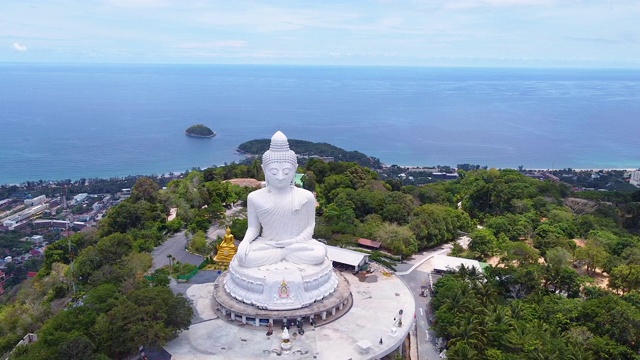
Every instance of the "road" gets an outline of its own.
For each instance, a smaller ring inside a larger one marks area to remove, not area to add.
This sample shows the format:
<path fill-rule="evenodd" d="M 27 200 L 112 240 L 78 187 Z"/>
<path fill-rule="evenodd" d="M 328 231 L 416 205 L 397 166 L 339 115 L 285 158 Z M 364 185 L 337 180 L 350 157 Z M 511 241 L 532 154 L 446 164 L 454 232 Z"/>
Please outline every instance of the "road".
<path fill-rule="evenodd" d="M 188 243 L 184 230 L 173 235 L 161 245 L 155 248 L 152 254 L 153 259 L 152 270 L 155 270 L 164 266 L 170 265 L 170 259 L 166 256 L 171 255 L 178 261 L 195 265 L 200 265 L 204 259 L 203 256 L 192 254 L 186 251 L 187 241 Z M 215 240 L 218 236 L 222 238 L 225 234 L 225 229 L 216 224 L 212 224 L 207 233 L 208 240 Z M 234 216 L 242 216 L 235 214 L 241 211 L 242 207 L 233 207 L 225 212 L 228 219 Z"/>
<path fill-rule="evenodd" d="M 452 245 L 446 245 L 414 256 L 412 260 L 404 264 L 399 265 L 396 272 L 405 282 L 409 287 L 414 295 L 416 306 L 416 329 L 418 356 L 420 360 L 440 360 L 438 349 L 435 344 L 436 337 L 430 326 L 430 297 L 420 297 L 421 287 L 427 283 L 428 275 L 431 270 L 429 259 L 437 254 L 447 254 L 450 250 Z"/>
<path fill-rule="evenodd" d="M 201 264 L 204 259 L 204 257 L 190 253 L 186 251 L 187 240 L 185 235 L 185 231 L 181 231 L 181 232 L 174 234 L 161 245 L 155 248 L 155 249 L 152 253 L 153 261 L 152 266 L 152 270 L 160 268 L 164 266 L 170 265 L 170 259 L 166 256 L 170 255 L 174 257 L 176 261 L 179 261 L 183 263 L 189 263 L 197 266 Z"/>

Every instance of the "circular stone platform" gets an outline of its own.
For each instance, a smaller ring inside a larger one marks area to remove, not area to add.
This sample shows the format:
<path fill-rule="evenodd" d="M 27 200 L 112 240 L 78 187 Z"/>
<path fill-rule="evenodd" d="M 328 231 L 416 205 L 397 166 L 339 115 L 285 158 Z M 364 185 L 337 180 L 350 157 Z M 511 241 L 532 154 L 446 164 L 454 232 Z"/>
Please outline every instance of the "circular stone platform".
<path fill-rule="evenodd" d="M 333 270 L 332 277 L 336 279 L 337 283 L 334 291 L 320 300 L 316 301 L 309 305 L 300 309 L 284 310 L 273 310 L 263 309 L 247 304 L 236 299 L 225 290 L 225 283 L 230 275 L 230 272 L 226 272 L 217 278 L 214 284 L 213 296 L 223 317 L 229 316 L 232 321 L 238 320 L 245 324 L 251 324 L 256 326 L 267 325 L 269 321 L 279 321 L 297 319 L 299 318 L 311 321 L 324 320 L 351 305 L 351 296 L 350 286 L 347 280 L 338 272 Z"/>
<path fill-rule="evenodd" d="M 282 359 L 287 357 L 298 360 L 326 360 L 345 359 L 362 360 L 379 359 L 399 348 L 405 341 L 413 325 L 417 309 L 414 294 L 399 277 L 394 275 L 386 276 L 379 273 L 375 282 L 361 281 L 349 272 L 341 272 L 338 278 L 344 277 L 350 288 L 349 305 L 334 316 L 328 317 L 326 323 L 318 322 L 316 327 L 308 325 L 308 319 L 305 319 L 304 334 L 297 334 L 295 326 L 290 329 L 292 347 L 288 356 L 281 351 L 281 325 L 275 322 L 272 336 L 266 335 L 268 328 L 247 325 L 243 326 L 241 317 L 229 322 L 229 312 L 225 318 L 205 316 L 199 310 L 206 307 L 205 313 L 217 308 L 216 314 L 221 314 L 214 298 L 214 283 L 192 285 L 187 293 L 190 299 L 199 299 L 198 306 L 195 310 L 199 320 L 191 324 L 190 328 L 179 333 L 178 338 L 172 340 L 164 347 L 174 360 L 189 360 Z M 402 327 L 393 331 L 394 320 L 400 309 L 404 310 Z M 365 349 L 362 345 L 364 340 L 372 345 Z M 260 310 L 253 307 L 249 316 Z M 422 316 L 419 321 L 426 321 Z M 223 290 L 219 285 L 217 291 Z M 210 303 L 205 306 L 207 299 Z"/>
<path fill-rule="evenodd" d="M 330 295 L 336 289 L 338 281 L 333 270 L 332 262 L 327 258 L 321 263 L 313 265 L 297 264 L 285 260 L 272 264 L 256 267 L 245 267 L 239 264 L 235 256 L 230 264 L 228 274 L 224 281 L 224 288 L 232 297 L 249 305 L 268 310 L 293 310 L 308 306 Z"/>

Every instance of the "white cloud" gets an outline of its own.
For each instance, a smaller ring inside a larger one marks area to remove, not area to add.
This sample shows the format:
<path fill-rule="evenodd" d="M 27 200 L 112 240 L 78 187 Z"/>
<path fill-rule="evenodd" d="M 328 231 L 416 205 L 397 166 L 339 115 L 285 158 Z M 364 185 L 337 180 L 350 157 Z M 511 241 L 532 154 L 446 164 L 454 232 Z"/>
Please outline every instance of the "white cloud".
<path fill-rule="evenodd" d="M 247 42 L 242 40 L 226 40 L 222 41 L 204 42 L 188 43 L 180 44 L 179 48 L 190 49 L 209 49 L 232 48 L 241 48 L 247 46 Z"/>
<path fill-rule="evenodd" d="M 16 42 L 14 42 L 13 45 L 14 50 L 20 52 L 25 52 L 29 49 L 24 45 L 20 44 Z"/>
<path fill-rule="evenodd" d="M 553 5 L 558 2 L 555 0 L 461 0 L 463 1 L 449 2 L 445 2 L 444 7 L 452 9 L 465 9 L 485 7 L 541 7 Z"/>
<path fill-rule="evenodd" d="M 138 8 L 142 7 L 145 8 L 164 7 L 169 5 L 168 1 L 162 0 L 111 0 L 109 3 L 114 6 L 118 7 L 133 8 Z"/>

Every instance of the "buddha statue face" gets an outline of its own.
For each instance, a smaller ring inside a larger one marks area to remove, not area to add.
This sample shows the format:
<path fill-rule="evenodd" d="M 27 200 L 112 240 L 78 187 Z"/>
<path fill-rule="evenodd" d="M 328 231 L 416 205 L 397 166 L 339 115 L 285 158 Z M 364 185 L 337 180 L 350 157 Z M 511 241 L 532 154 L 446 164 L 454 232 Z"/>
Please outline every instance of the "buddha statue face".
<path fill-rule="evenodd" d="M 265 175 L 266 180 L 269 187 L 277 189 L 285 189 L 291 186 L 296 173 L 296 166 L 288 162 L 271 162 L 263 168 Z"/>

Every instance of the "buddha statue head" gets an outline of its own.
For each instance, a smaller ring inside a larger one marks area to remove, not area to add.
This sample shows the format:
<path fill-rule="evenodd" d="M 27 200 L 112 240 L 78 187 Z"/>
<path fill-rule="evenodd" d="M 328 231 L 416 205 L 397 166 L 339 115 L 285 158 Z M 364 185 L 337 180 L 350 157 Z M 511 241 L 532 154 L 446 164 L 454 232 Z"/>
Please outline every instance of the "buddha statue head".
<path fill-rule="evenodd" d="M 275 189 L 284 189 L 293 186 L 293 182 L 297 168 L 297 156 L 289 147 L 288 139 L 281 131 L 277 131 L 271 138 L 270 148 L 263 155 L 262 162 L 262 166 L 265 176 L 267 187 Z"/>

